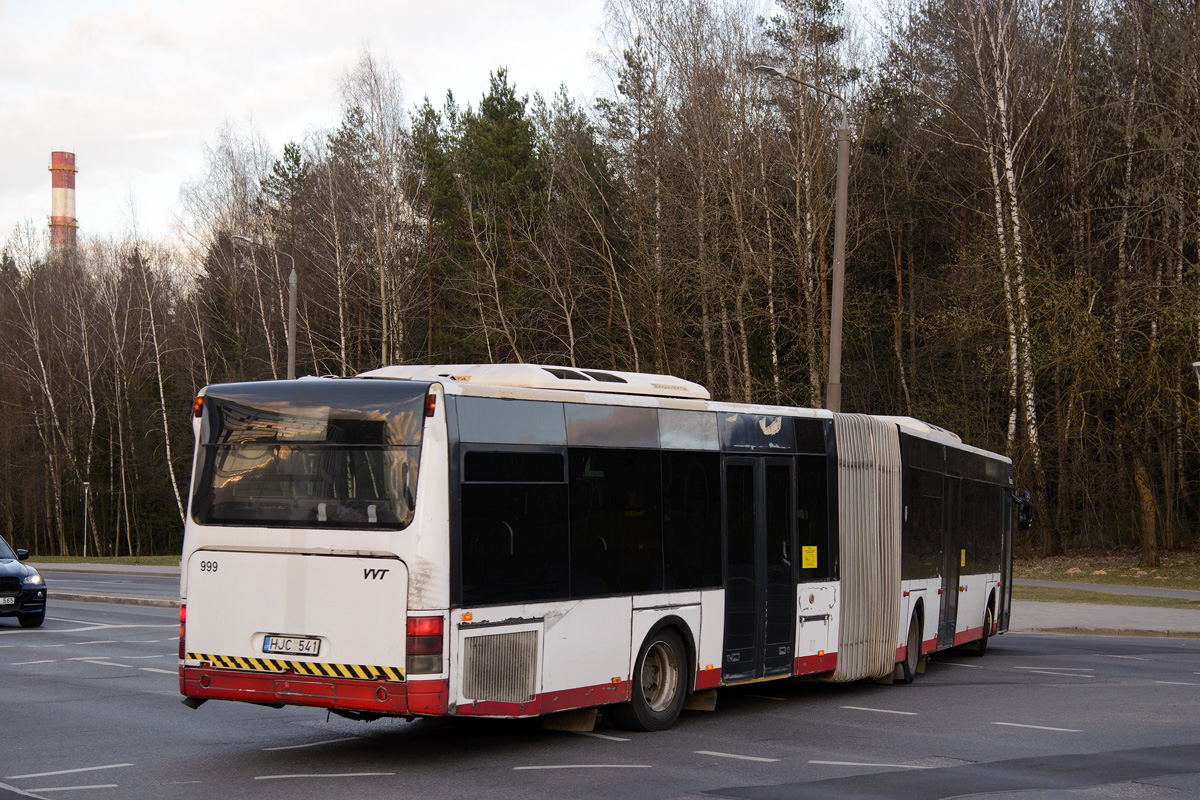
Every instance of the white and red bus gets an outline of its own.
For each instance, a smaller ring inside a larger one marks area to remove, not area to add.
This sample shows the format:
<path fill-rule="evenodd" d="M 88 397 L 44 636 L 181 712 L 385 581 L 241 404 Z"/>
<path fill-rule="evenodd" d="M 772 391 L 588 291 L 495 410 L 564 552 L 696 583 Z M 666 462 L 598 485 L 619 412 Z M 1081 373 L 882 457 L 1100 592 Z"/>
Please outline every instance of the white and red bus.
<path fill-rule="evenodd" d="M 953 434 L 915 420 L 713 401 L 698 384 L 668 376 L 520 364 L 385 367 L 351 379 L 325 378 L 211 385 L 201 392 L 195 407 L 196 448 L 182 563 L 179 688 L 192 708 L 209 699 L 321 707 L 351 718 L 442 716 L 527 717 L 603 707 L 620 725 L 649 731 L 671 726 L 683 707 L 712 708 L 717 687 L 767 679 L 814 675 L 833 681 L 892 677 L 910 683 L 923 655 L 966 644 L 982 654 L 991 635 L 1008 630 L 1013 525 L 1029 504 L 1014 488 L 1009 459 L 965 445 Z"/>

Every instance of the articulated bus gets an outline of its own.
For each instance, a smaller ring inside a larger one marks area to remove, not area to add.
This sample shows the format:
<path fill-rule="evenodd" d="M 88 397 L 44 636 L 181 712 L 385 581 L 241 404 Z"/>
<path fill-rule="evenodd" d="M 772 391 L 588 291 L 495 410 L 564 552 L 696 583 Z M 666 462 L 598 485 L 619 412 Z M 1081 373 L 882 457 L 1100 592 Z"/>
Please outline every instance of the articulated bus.
<path fill-rule="evenodd" d="M 968 446 L 946 430 L 911 419 L 712 401 L 703 386 L 670 376 L 517 364 L 384 367 L 359 376 L 210 385 L 196 398 L 194 427 L 197 440 L 182 562 L 179 673 L 184 702 L 194 708 L 209 699 L 320 707 L 353 719 L 455 715 L 514 718 L 572 712 L 591 725 L 599 709 L 624 728 L 659 731 L 674 724 L 682 708 L 713 709 L 718 687 L 769 679 L 812 677 L 837 682 L 874 678 L 910 683 L 927 654 L 962 645 L 982 655 L 991 636 L 1008 630 L 1014 525 L 1028 514 L 1028 495 L 1015 489 L 1009 459 Z"/>

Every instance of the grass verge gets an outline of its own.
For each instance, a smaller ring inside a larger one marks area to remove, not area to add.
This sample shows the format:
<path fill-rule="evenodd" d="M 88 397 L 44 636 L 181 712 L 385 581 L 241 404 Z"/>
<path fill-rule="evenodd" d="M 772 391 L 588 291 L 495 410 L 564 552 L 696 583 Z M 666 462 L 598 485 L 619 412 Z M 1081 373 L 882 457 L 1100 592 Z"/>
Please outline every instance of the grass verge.
<path fill-rule="evenodd" d="M 180 555 L 154 556 L 85 558 L 70 556 L 40 556 L 31 554 L 29 560 L 36 564 L 56 565 L 73 564 L 122 565 L 160 566 L 178 567 L 180 563 Z"/>
<path fill-rule="evenodd" d="M 1193 547 L 1160 551 L 1160 565 L 1149 569 L 1137 567 L 1140 554 L 1137 550 L 1111 550 L 1077 551 L 1061 556 L 1031 559 L 1018 559 L 1014 565 L 1014 577 L 1021 579 L 1065 581 L 1084 585 L 1094 583 L 1196 590 L 1200 590 L 1200 547 Z"/>
<path fill-rule="evenodd" d="M 1064 589 L 1013 585 L 1013 599 L 1022 601 L 1098 604 L 1128 606 L 1185 609 L 1200 611 L 1200 601 L 1172 598 L 1107 593 L 1080 589 Z"/>

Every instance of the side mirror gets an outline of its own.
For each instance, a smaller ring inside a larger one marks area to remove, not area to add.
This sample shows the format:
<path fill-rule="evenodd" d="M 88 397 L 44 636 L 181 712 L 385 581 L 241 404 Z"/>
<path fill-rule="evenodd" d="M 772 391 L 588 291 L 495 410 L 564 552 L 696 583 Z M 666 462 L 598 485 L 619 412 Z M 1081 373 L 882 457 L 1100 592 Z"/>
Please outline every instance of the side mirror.
<path fill-rule="evenodd" d="M 1031 529 L 1033 519 L 1033 506 L 1031 496 L 1029 492 L 1025 490 L 1018 489 L 1014 495 L 1015 501 L 1017 508 L 1017 528 L 1022 531 Z"/>
<path fill-rule="evenodd" d="M 28 551 L 24 549 L 17 549 L 16 553 L 18 561 L 24 561 L 28 559 L 29 555 Z"/>

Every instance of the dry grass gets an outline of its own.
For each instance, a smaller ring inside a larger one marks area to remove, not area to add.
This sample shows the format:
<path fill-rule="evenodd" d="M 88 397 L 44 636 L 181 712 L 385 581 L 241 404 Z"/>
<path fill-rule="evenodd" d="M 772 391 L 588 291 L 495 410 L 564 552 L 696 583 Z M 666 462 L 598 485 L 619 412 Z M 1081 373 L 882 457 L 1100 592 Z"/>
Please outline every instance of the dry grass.
<path fill-rule="evenodd" d="M 1140 554 L 1137 550 L 1111 551 L 1079 551 L 1058 557 L 1018 560 L 1014 566 L 1015 578 L 1077 582 L 1081 584 L 1098 583 L 1137 586 L 1152 586 L 1200 591 L 1200 547 L 1194 547 L 1169 551 L 1160 551 L 1160 567 L 1144 569 L 1137 567 Z"/>
<path fill-rule="evenodd" d="M 180 565 L 180 555 L 166 556 L 113 557 L 91 558 L 85 558 L 70 556 L 43 556 L 31 554 L 29 560 L 35 564 L 87 564 L 120 565 L 167 566 L 176 567 Z"/>
<path fill-rule="evenodd" d="M 1074 589 L 1063 589 L 1015 585 L 1013 589 L 1013 599 L 1020 601 L 1071 603 L 1167 608 L 1173 608 L 1200 611 L 1200 601 L 1180 599 L 1089 591 L 1084 588 Z"/>

